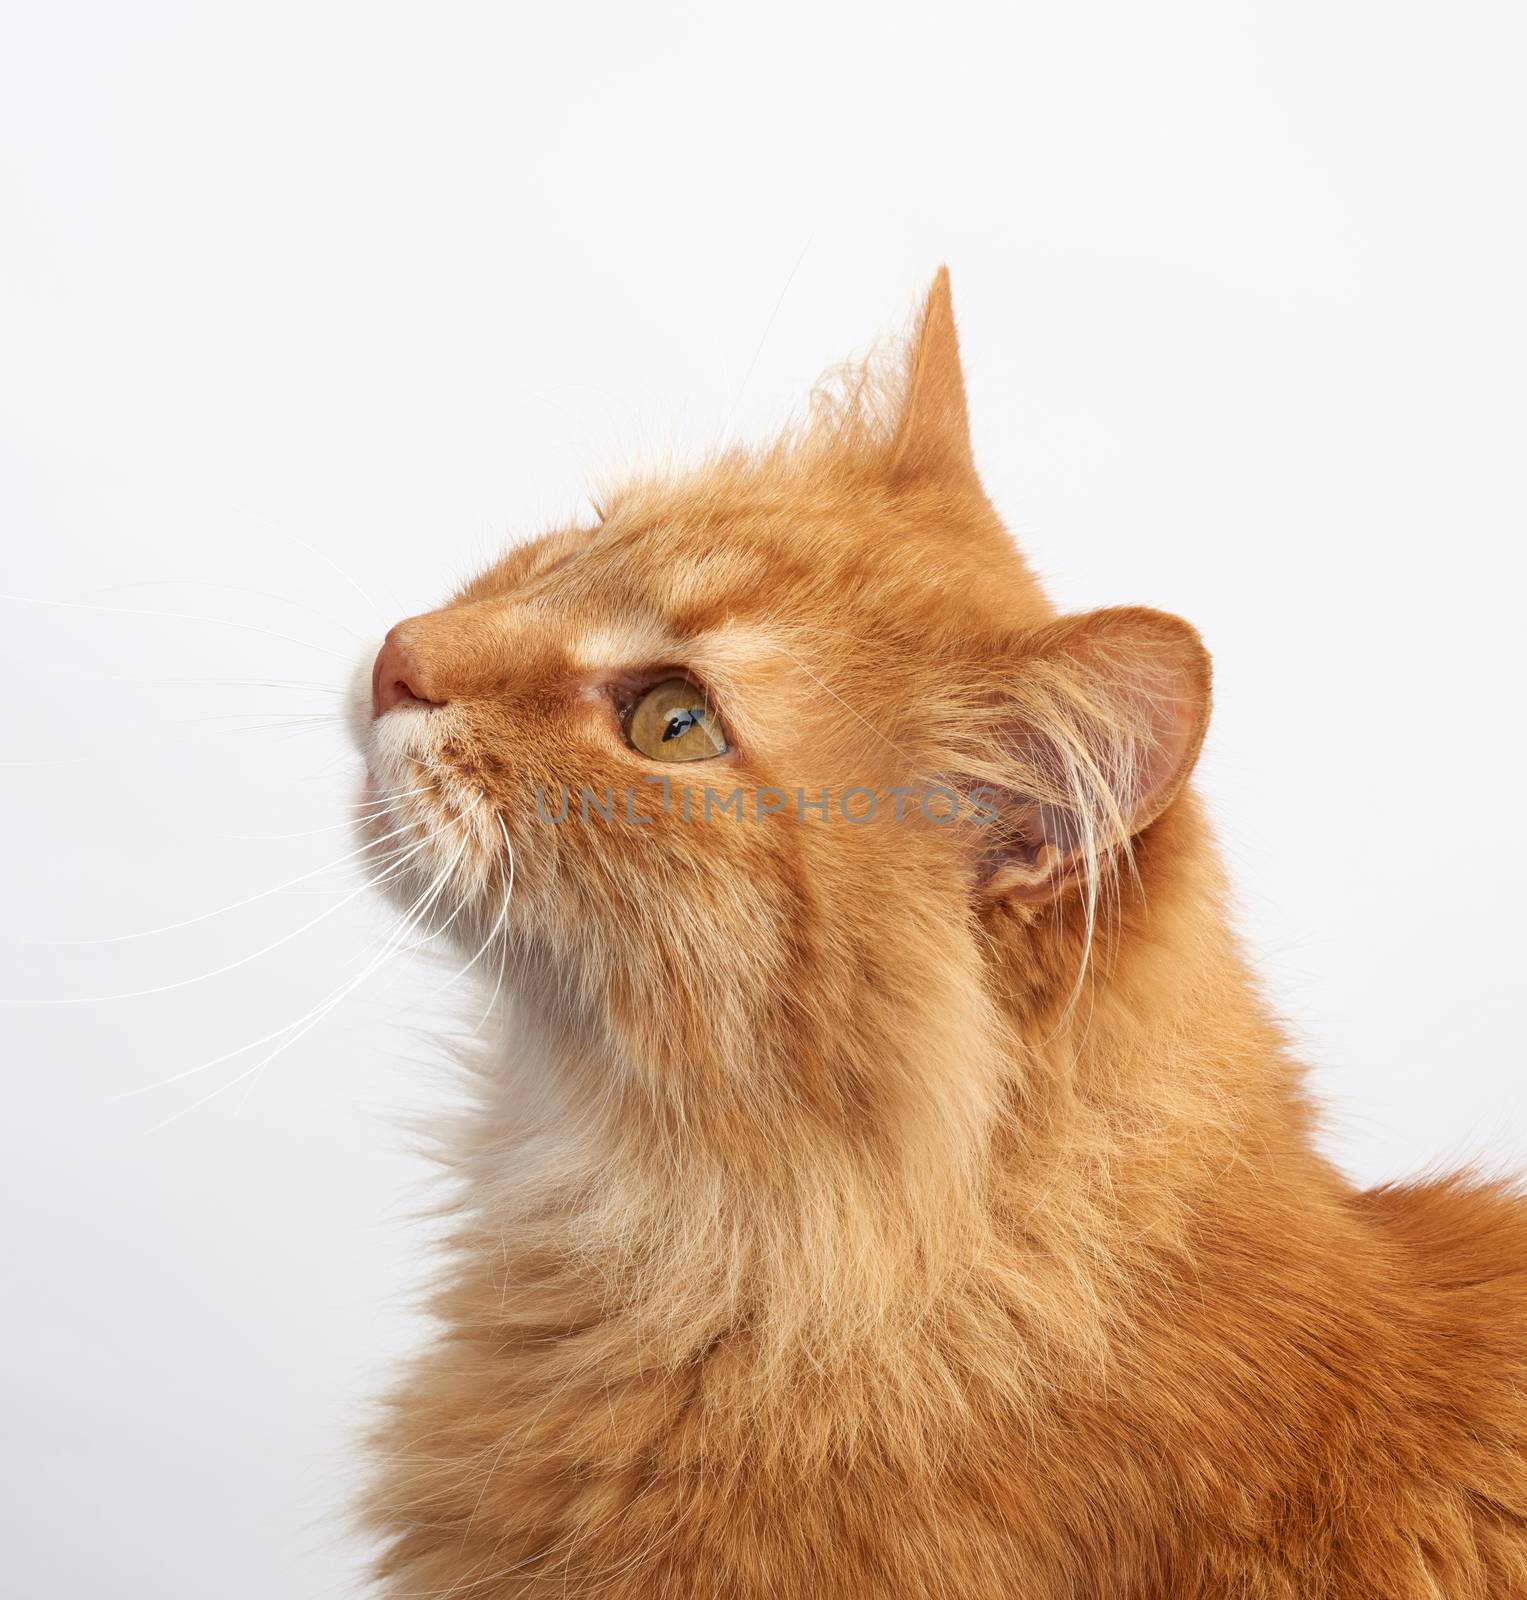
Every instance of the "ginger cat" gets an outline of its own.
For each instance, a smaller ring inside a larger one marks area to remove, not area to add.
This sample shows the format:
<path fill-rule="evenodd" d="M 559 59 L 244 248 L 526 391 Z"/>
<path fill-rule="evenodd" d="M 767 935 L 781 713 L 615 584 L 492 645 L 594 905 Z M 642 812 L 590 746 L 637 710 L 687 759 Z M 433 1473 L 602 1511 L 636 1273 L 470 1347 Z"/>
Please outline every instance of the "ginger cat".
<path fill-rule="evenodd" d="M 1210 661 L 1187 623 L 1141 608 L 1057 617 L 983 494 L 972 460 L 947 274 L 938 275 L 898 378 L 851 375 L 780 443 L 612 496 L 596 526 L 564 529 L 514 550 L 439 610 L 399 624 L 380 651 L 361 724 L 375 865 L 419 925 L 439 925 L 502 991 L 448 1155 L 459 1183 L 436 1344 L 405 1377 L 378 1432 L 367 1523 L 382 1541 L 380 1592 L 400 1600 L 825 1600 L 1502 1600 L 1527 1596 L 1527 1209 L 1505 1189 L 1463 1177 L 1359 1193 L 1314 1150 L 1301 1078 L 1225 924 L 1221 870 L 1189 778 L 1209 714 Z"/>

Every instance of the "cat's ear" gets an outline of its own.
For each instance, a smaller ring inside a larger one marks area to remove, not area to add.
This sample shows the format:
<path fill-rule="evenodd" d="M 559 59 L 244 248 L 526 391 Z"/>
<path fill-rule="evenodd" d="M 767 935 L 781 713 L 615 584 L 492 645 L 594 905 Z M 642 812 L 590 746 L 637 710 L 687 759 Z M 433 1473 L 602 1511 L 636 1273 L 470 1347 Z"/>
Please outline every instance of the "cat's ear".
<path fill-rule="evenodd" d="M 1209 718 L 1212 664 L 1194 628 L 1177 617 L 1144 608 L 1118 608 L 1063 619 L 1030 636 L 1010 669 L 1010 698 L 1002 710 L 1004 758 L 1011 762 L 1004 780 L 985 787 L 986 837 L 980 843 L 982 892 L 988 897 L 1034 902 L 1049 900 L 1074 883 L 1096 887 L 1132 840 L 1159 817 L 1181 790 L 1196 760 Z"/>
<path fill-rule="evenodd" d="M 964 383 L 953 312 L 948 268 L 941 267 L 933 282 L 908 356 L 901 405 L 889 453 L 889 470 L 894 477 L 970 477 L 974 475 Z"/>

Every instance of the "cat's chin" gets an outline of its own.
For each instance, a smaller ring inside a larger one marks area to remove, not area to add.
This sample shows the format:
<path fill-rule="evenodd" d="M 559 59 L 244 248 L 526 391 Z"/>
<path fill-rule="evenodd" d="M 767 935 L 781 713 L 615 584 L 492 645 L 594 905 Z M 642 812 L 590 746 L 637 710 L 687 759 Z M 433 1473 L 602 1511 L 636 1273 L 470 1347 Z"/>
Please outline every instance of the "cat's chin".
<path fill-rule="evenodd" d="M 497 971 L 502 964 L 492 947 L 505 930 L 508 906 L 500 840 L 501 830 L 480 797 L 457 773 L 428 754 L 429 740 L 403 725 L 416 719 L 426 723 L 431 712 L 390 711 L 380 737 L 368 738 L 362 746 L 363 772 L 358 788 L 353 837 L 360 848 L 363 867 L 373 886 L 402 918 L 397 933 L 410 944 L 426 943 L 435 953 L 466 960 L 466 968 Z"/>

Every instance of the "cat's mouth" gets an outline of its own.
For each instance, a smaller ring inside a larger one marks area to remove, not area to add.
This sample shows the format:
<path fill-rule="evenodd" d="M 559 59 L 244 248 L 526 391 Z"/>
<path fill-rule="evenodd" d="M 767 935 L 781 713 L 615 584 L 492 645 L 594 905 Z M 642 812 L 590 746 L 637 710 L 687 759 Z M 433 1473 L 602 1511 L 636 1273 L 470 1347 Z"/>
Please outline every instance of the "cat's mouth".
<path fill-rule="evenodd" d="M 475 936 L 480 905 L 498 901 L 493 892 L 503 864 L 502 830 L 486 797 L 442 756 L 440 746 L 450 724 L 449 708 L 422 703 L 397 703 L 379 715 L 375 713 L 371 670 L 357 670 L 347 699 L 348 725 L 364 766 L 356 808 L 356 831 L 372 881 L 402 912 L 407 926 L 428 938 L 450 930 L 456 943 Z"/>

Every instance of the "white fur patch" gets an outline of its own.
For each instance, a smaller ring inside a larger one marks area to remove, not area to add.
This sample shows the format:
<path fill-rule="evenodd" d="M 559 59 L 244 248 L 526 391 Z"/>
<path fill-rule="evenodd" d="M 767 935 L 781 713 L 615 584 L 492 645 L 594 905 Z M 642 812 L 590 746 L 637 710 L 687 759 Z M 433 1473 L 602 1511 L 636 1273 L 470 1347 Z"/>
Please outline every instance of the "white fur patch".
<path fill-rule="evenodd" d="M 576 668 L 585 671 L 613 670 L 672 658 L 678 654 L 678 644 L 656 621 L 645 623 L 634 621 L 630 623 L 609 624 L 582 634 L 569 643 L 569 656 Z"/>

